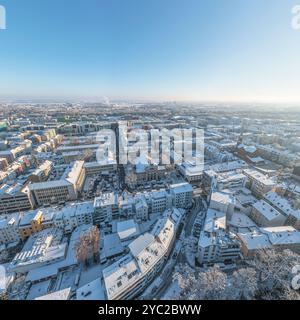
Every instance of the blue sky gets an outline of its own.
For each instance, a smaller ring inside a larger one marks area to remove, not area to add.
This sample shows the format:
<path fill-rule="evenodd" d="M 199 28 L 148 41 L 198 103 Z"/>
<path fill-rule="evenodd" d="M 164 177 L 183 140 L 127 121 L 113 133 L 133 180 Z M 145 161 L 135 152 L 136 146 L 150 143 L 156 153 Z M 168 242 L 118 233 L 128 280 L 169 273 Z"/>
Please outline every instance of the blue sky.
<path fill-rule="evenodd" d="M 296 31 L 291 28 L 291 10 L 294 5 L 300 4 L 299 0 L 87 0 L 0 0 L 0 4 L 5 6 L 7 13 L 7 30 L 0 30 L 0 97 L 30 98 L 31 97 L 83 99 L 97 99 L 103 96 L 114 98 L 160 99 L 182 100 L 253 101 L 300 102 L 300 30 Z"/>

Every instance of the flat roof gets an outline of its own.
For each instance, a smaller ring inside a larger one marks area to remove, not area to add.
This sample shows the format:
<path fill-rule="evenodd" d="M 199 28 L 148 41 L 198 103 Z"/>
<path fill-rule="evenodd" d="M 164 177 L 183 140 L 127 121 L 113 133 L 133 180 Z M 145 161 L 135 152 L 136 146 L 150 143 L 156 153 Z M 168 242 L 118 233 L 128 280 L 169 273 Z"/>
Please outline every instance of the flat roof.
<path fill-rule="evenodd" d="M 132 237 L 139 234 L 138 226 L 137 225 L 133 219 L 130 220 L 122 221 L 117 222 L 117 232 L 121 240 L 124 240 L 130 237 Z"/>
<path fill-rule="evenodd" d="M 105 289 L 102 284 L 101 278 L 99 278 L 79 288 L 76 292 L 76 296 L 77 300 L 106 300 L 105 293 Z"/>

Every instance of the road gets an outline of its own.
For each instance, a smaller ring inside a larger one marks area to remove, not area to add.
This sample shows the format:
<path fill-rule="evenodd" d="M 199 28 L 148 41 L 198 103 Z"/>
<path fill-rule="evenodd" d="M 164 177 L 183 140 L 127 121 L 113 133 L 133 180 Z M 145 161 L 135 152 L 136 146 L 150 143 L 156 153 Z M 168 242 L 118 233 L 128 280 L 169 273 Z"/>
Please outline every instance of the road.
<path fill-rule="evenodd" d="M 204 207 L 203 208 L 202 198 L 199 196 L 198 196 L 194 198 L 194 200 L 193 207 L 190 209 L 186 218 L 185 227 L 185 234 L 186 238 L 190 236 L 191 235 L 194 222 L 198 214 Z"/>

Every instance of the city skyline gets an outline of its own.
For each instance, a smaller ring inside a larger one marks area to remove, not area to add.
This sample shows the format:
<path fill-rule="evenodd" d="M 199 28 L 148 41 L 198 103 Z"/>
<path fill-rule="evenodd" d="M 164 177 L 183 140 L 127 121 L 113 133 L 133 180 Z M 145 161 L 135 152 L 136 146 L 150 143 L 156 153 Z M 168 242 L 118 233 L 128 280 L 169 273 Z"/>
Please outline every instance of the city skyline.
<path fill-rule="evenodd" d="M 0 70 L 0 99 L 37 99 L 101 101 L 103 98 L 157 101 L 176 100 L 174 101 L 225 102 L 298 103 L 300 99 L 298 75 L 300 71 L 299 55 L 300 43 L 300 31 L 292 28 L 292 9 L 298 2 L 294 0 L 282 1 L 252 1 L 246 4 L 240 1 L 225 2 L 220 0 L 210 1 L 160 1 L 142 2 L 133 0 L 129 1 L 77 1 L 76 6 L 70 1 L 28 1 L 21 3 L 14 0 L 1 0 L 0 4 L 6 8 L 7 29 L 0 31 L 0 47 L 1 51 Z"/>

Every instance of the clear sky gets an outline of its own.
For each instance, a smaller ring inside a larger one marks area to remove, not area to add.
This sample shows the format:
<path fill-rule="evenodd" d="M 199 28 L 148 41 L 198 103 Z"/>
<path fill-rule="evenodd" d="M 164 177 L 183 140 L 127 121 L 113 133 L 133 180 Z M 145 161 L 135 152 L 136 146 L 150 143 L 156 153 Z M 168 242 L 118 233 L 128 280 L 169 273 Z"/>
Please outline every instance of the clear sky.
<path fill-rule="evenodd" d="M 14 97 L 18 98 L 35 97 L 55 97 L 96 99 L 97 97 L 183 100 L 253 101 L 300 102 L 300 30 L 296 31 L 291 28 L 292 6 L 300 4 L 300 0 L 78 0 L 0 0 L 0 5 L 6 6 L 7 16 L 7 30 L 0 30 L 0 97 Z"/>

